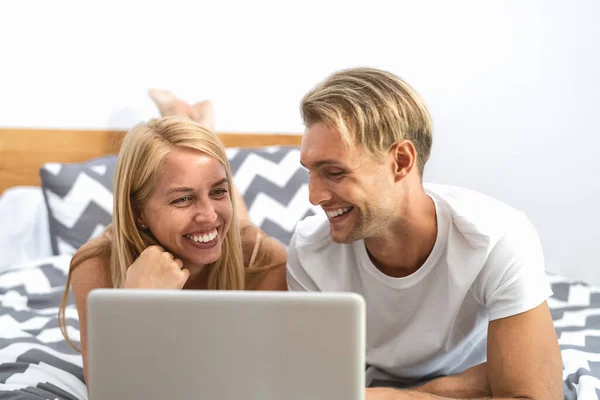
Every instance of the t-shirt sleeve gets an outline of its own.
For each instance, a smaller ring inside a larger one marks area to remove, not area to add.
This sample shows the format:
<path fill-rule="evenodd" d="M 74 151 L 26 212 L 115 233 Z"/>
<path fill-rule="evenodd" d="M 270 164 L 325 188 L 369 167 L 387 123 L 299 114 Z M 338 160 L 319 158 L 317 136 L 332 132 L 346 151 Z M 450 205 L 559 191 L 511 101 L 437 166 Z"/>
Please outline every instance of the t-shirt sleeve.
<path fill-rule="evenodd" d="M 542 247 L 540 240 L 535 229 L 529 220 L 522 214 L 516 218 L 507 231 L 494 246 L 472 288 L 477 299 L 488 308 L 490 321 L 519 314 L 532 309 L 544 302 L 553 294 L 546 276 Z"/>
<path fill-rule="evenodd" d="M 297 232 L 292 237 L 288 248 L 287 269 L 287 283 L 289 291 L 320 291 L 319 289 L 313 280 L 308 274 L 301 263 L 298 253 L 297 240 Z"/>

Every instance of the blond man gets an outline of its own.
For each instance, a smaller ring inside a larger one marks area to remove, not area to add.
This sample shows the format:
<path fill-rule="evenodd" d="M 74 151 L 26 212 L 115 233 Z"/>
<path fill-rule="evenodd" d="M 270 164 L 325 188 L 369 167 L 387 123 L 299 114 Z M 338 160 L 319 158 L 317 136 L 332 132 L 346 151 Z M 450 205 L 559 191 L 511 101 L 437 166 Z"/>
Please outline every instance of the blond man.
<path fill-rule="evenodd" d="M 337 72 L 315 87 L 302 100 L 301 111 L 306 126 L 301 149 L 301 161 L 310 173 L 309 195 L 311 203 L 322 207 L 323 213 L 306 219 L 298 225 L 289 248 L 287 280 L 291 291 L 351 291 L 363 295 L 367 304 L 367 360 L 376 382 L 393 381 L 396 388 L 367 388 L 367 399 L 488 398 L 562 400 L 561 359 L 557 340 L 546 300 L 552 293 L 546 279 L 541 245 L 535 229 L 523 213 L 487 196 L 463 188 L 422 184 L 423 173 L 432 146 L 432 125 L 429 112 L 419 95 L 405 82 L 391 73 L 375 69 L 359 68 Z"/>

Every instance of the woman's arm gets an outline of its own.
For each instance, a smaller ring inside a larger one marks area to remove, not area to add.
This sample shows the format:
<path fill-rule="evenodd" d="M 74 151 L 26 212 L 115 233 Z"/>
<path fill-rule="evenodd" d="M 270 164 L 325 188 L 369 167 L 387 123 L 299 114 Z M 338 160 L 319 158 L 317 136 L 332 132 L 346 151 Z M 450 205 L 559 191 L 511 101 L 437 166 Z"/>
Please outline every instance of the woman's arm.
<path fill-rule="evenodd" d="M 287 252 L 284 246 L 279 242 L 265 235 L 261 245 L 266 248 L 266 252 L 271 253 L 270 257 L 273 257 L 274 267 L 273 265 L 254 289 L 258 290 L 287 291 L 286 270 L 286 264 Z"/>
<path fill-rule="evenodd" d="M 82 354 L 84 375 L 87 383 L 87 297 L 91 290 L 98 288 L 106 288 L 111 287 L 110 279 L 108 271 L 108 265 L 100 258 L 92 258 L 83 262 L 72 271 L 71 278 L 72 290 L 79 317 L 81 350 Z"/>

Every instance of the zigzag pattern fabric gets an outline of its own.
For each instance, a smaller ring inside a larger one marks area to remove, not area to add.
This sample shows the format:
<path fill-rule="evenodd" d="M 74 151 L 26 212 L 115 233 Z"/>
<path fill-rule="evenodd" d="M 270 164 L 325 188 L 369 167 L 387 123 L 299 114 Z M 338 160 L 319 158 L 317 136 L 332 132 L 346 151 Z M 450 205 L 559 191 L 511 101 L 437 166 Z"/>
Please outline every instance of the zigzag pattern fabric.
<path fill-rule="evenodd" d="M 112 219 L 114 174 L 116 169 L 116 156 L 109 156 L 82 163 L 63 164 L 55 163 L 47 163 L 40 170 L 41 182 L 48 212 L 51 243 L 53 254 L 58 255 L 64 254 L 71 255 L 82 245 L 91 238 L 102 232 Z"/>
<path fill-rule="evenodd" d="M 70 260 L 70 256 L 58 256 L 49 259 L 15 267 L 0 274 L 0 399 L 6 400 L 51 399 L 68 400 L 87 399 L 87 391 L 84 381 L 81 356 L 66 343 L 58 328 L 57 311 L 63 291 Z M 600 288 L 570 281 L 554 275 L 549 275 L 554 293 L 549 302 L 563 357 L 564 400 L 600 400 Z M 66 312 L 69 335 L 79 345 L 79 327 L 76 310 L 71 297 Z M 380 384 L 391 384 L 388 382 L 374 382 Z"/>
<path fill-rule="evenodd" d="M 51 399 L 68 400 L 87 399 L 87 390 L 84 380 L 81 355 L 67 344 L 60 331 L 57 320 L 58 307 L 60 303 L 70 262 L 70 256 L 58 256 L 48 259 L 15 267 L 0 274 L 0 399 L 20 400 L 31 399 Z M 78 315 L 71 297 L 66 313 L 69 334 L 79 346 L 79 330 Z"/>
<path fill-rule="evenodd" d="M 248 149 L 228 149 L 227 152 L 235 182 L 248 207 L 250 220 L 264 231 L 268 235 L 277 239 L 287 246 L 291 238 L 296 223 L 305 217 L 315 213 L 316 207 L 311 206 L 308 200 L 308 174 L 300 165 L 299 149 L 295 147 L 271 147 Z M 42 186 L 48 211 L 53 254 L 58 255 L 66 254 L 71 255 L 84 243 L 101 232 L 111 222 L 113 205 L 113 184 L 116 165 L 116 156 L 110 156 L 79 164 L 64 164 L 50 163 L 43 166 L 40 171 Z"/>
<path fill-rule="evenodd" d="M 247 206 L 250 220 L 268 235 L 277 239 L 287 246 L 290 241 L 297 222 L 318 212 L 319 208 L 311 205 L 308 199 L 308 173 L 300 164 L 300 150 L 296 147 L 270 147 L 257 149 L 228 149 L 227 154 L 236 186 L 242 195 Z"/>
<path fill-rule="evenodd" d="M 561 349 L 563 360 L 563 372 L 565 400 L 583 399 L 600 400 L 600 287 L 594 287 L 580 282 L 570 281 L 554 275 L 548 275 L 554 294 L 548 302 Z"/>

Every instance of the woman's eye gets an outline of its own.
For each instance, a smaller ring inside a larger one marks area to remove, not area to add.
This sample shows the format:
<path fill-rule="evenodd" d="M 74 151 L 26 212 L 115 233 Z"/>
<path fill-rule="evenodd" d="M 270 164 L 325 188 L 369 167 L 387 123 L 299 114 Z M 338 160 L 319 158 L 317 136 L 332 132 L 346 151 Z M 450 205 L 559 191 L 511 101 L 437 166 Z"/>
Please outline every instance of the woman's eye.
<path fill-rule="evenodd" d="M 185 203 L 192 200 L 190 196 L 187 196 L 180 198 L 173 201 L 172 204 L 180 204 Z"/>
<path fill-rule="evenodd" d="M 213 191 L 213 195 L 217 197 L 224 197 L 227 192 L 227 190 L 222 188 L 221 189 L 217 189 Z"/>

